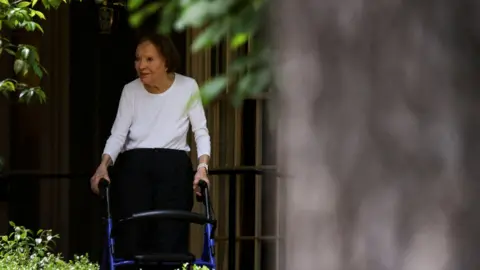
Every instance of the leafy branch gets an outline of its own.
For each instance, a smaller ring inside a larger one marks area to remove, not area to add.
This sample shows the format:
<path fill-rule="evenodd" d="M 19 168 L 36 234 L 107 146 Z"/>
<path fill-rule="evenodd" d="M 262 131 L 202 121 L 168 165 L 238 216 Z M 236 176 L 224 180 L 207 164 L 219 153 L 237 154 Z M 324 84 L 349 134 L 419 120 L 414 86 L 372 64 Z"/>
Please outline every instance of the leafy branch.
<path fill-rule="evenodd" d="M 235 85 L 233 100 L 238 105 L 245 97 L 258 94 L 268 89 L 272 80 L 272 75 L 269 67 L 270 51 L 268 47 L 261 38 L 261 27 L 266 14 L 267 0 L 160 0 L 146 3 L 142 0 L 128 0 L 127 7 L 131 14 L 129 20 L 132 27 L 139 27 L 146 18 L 154 14 L 158 14 L 158 33 L 168 34 L 172 31 L 182 31 L 188 28 L 202 29 L 191 45 L 192 52 L 197 52 L 214 47 L 223 41 L 228 40 L 229 50 L 236 51 L 247 45 L 251 48 L 247 55 L 237 57 L 231 64 L 228 71 L 213 78 L 201 86 L 201 96 L 204 103 L 208 103 L 217 97 L 230 85 Z"/>
<path fill-rule="evenodd" d="M 15 44 L 2 34 L 0 34 L 0 56 L 6 54 L 14 57 L 13 71 L 20 79 L 6 78 L 0 82 L 0 93 L 8 97 L 13 93 L 18 93 L 18 100 L 21 102 L 29 102 L 35 98 L 41 103 L 46 102 L 46 94 L 40 86 L 31 86 L 21 81 L 21 79 L 25 78 L 31 73 L 41 79 L 47 72 L 45 68 L 41 65 L 39 54 L 35 46 L 28 44 Z M 30 32 L 39 31 L 43 34 L 44 30 L 37 21 L 46 20 L 44 13 L 34 7 L 38 4 L 38 0 L 17 0 L 13 1 L 5 0 L 0 0 L 0 30 L 4 30 L 4 27 L 16 31 L 25 31 Z M 52 8 L 56 9 L 60 6 L 62 2 L 67 3 L 67 0 L 42 0 L 41 2 L 44 8 L 48 10 Z"/>

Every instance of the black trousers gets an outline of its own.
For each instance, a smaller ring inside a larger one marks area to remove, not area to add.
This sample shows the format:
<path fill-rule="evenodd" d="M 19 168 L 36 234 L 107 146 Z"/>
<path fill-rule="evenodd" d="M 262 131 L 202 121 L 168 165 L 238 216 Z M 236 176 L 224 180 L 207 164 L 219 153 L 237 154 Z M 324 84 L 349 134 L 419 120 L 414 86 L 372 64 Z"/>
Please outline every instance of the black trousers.
<path fill-rule="evenodd" d="M 166 149 L 135 149 L 124 152 L 120 155 L 116 164 L 111 182 L 112 192 L 112 209 L 114 219 L 130 216 L 135 213 L 152 210 L 192 210 L 194 197 L 193 186 L 194 175 L 191 160 L 185 151 Z M 119 227 L 119 233 L 115 239 L 115 251 L 116 257 L 124 257 L 139 254 L 164 253 L 188 253 L 189 235 L 189 224 L 185 222 L 168 220 L 151 220 L 133 224 L 123 227 Z M 154 267 L 157 269 L 170 269 L 166 268 Z"/>

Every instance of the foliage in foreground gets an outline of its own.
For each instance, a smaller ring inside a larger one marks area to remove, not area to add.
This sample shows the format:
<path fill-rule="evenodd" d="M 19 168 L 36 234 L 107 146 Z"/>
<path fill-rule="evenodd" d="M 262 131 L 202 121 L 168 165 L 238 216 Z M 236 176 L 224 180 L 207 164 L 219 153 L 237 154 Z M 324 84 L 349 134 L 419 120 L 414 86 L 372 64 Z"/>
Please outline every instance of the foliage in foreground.
<path fill-rule="evenodd" d="M 12 222 L 9 223 L 13 230 L 9 235 L 0 236 L 0 269 L 5 270 L 34 270 L 38 269 L 49 270 L 96 270 L 100 269 L 98 264 L 89 261 L 88 255 L 75 256 L 75 260 L 67 261 L 62 258 L 61 254 L 54 254 L 53 249 L 55 244 L 54 240 L 59 238 L 59 235 L 54 235 L 51 230 L 39 230 L 35 233 L 25 227 L 16 225 Z M 193 270 L 211 270 L 205 266 L 202 267 L 193 265 Z M 188 264 L 184 264 L 181 270 L 188 270 Z"/>
<path fill-rule="evenodd" d="M 229 85 L 234 91 L 233 99 L 238 105 L 245 97 L 259 94 L 268 89 L 272 81 L 272 76 L 270 66 L 271 53 L 261 33 L 267 12 L 267 0 L 157 0 L 153 1 L 137 0 L 127 0 L 127 7 L 131 14 L 129 20 L 132 27 L 139 27 L 147 17 L 158 14 L 158 31 L 164 34 L 168 34 L 172 31 L 182 31 L 189 28 L 202 29 L 191 45 L 191 51 L 196 52 L 212 48 L 226 41 L 230 50 L 238 52 L 249 46 L 248 54 L 242 53 L 232 61 L 227 71 L 213 78 L 201 87 L 202 100 L 207 103 L 219 96 Z M 0 35 L 0 55 L 9 54 L 15 58 L 13 67 L 15 78 L 7 78 L 0 81 L 0 92 L 9 97 L 13 93 L 18 93 L 19 101 L 28 102 L 35 98 L 42 103 L 46 101 L 46 95 L 40 86 L 33 86 L 25 83 L 25 78 L 31 74 L 41 79 L 47 72 L 40 62 L 39 54 L 36 47 L 30 44 L 14 44 L 6 36 Z M 43 31 L 39 21 L 47 19 L 37 7 L 38 0 L 0 0 L 0 29 L 5 28 L 16 31 Z M 48 10 L 52 8 L 57 9 L 63 2 L 67 3 L 71 0 L 41 0 L 42 5 Z"/>
<path fill-rule="evenodd" d="M 35 269 L 54 270 L 95 270 L 100 269 L 98 265 L 89 261 L 88 255 L 76 256 L 74 260 L 68 261 L 64 260 L 60 254 L 54 254 L 52 249 L 54 245 L 54 239 L 59 238 L 59 235 L 53 235 L 51 230 L 40 230 L 35 233 L 28 229 L 10 222 L 13 232 L 8 235 L 2 236 L 0 240 L 0 269 L 5 270 L 31 270 Z"/>
<path fill-rule="evenodd" d="M 192 270 L 211 270 L 211 269 L 205 266 L 201 266 L 193 265 L 192 268 Z M 189 270 L 188 265 L 189 264 L 184 264 L 181 270 Z"/>
<path fill-rule="evenodd" d="M 154 1 L 136 0 L 127 0 L 127 7 L 131 14 L 129 20 L 132 27 L 139 27 L 147 17 L 158 14 L 158 31 L 167 35 L 172 31 L 182 31 L 188 28 L 202 29 L 191 45 L 191 51 L 196 52 L 214 47 L 227 40 L 228 49 L 238 51 L 246 46 L 250 47 L 247 55 L 241 55 L 233 61 L 226 72 L 213 78 L 201 87 L 202 100 L 207 103 L 219 96 L 229 85 L 234 91 L 234 100 L 237 104 L 246 97 L 258 94 L 268 89 L 272 81 L 272 76 L 269 64 L 271 53 L 261 34 L 263 24 L 267 14 L 267 0 L 158 0 Z M 36 97 L 41 103 L 46 102 L 46 95 L 40 86 L 27 85 L 25 78 L 31 73 L 41 79 L 47 72 L 40 62 L 39 54 L 36 47 L 30 44 L 15 44 L 4 35 L 0 35 L 0 56 L 7 54 L 15 58 L 13 67 L 15 78 L 7 78 L 0 81 L 0 92 L 9 97 L 13 93 L 18 93 L 19 101 L 28 102 Z M 38 0 L 0 0 L 0 29 L 5 28 L 15 31 L 43 31 L 39 22 L 47 18 L 37 7 Z M 41 0 L 42 5 L 48 10 L 52 8 L 57 9 L 63 2 L 68 4 L 69 0 Z"/>
<path fill-rule="evenodd" d="M 18 100 L 22 102 L 28 102 L 35 98 L 42 103 L 46 101 L 46 95 L 40 86 L 36 86 L 28 85 L 25 81 L 31 73 L 41 79 L 47 72 L 45 68 L 41 65 L 38 51 L 36 47 L 30 44 L 15 44 L 3 34 L 10 31 L 29 32 L 39 31 L 43 34 L 43 30 L 39 22 L 46 19 L 45 15 L 39 9 L 37 4 L 38 0 L 0 0 L 0 29 L 2 32 L 0 35 L 0 56 L 10 55 L 14 57 L 13 69 L 15 74 L 15 78 L 5 78 L 0 81 L 0 93 L 4 94 L 6 97 L 10 97 L 13 93 L 18 93 Z M 62 2 L 67 2 L 67 0 L 42 0 L 41 2 L 45 10 L 56 9 L 60 6 Z"/>
<path fill-rule="evenodd" d="M 182 31 L 188 28 L 202 29 L 191 45 L 191 51 L 196 52 L 214 47 L 226 40 L 230 50 L 238 52 L 246 45 L 250 48 L 248 54 L 237 57 L 230 65 L 226 72 L 213 78 L 201 87 L 201 93 L 204 103 L 208 103 L 221 94 L 230 85 L 234 90 L 233 101 L 238 105 L 245 97 L 259 94 L 268 89 L 272 80 L 272 76 L 269 61 L 271 54 L 269 48 L 265 42 L 261 32 L 267 15 L 267 0 L 157 0 L 153 1 L 137 0 L 128 0 L 127 7 L 131 14 L 129 20 L 132 27 L 139 27 L 147 17 L 158 14 L 158 32 L 168 34 L 172 31 Z"/>

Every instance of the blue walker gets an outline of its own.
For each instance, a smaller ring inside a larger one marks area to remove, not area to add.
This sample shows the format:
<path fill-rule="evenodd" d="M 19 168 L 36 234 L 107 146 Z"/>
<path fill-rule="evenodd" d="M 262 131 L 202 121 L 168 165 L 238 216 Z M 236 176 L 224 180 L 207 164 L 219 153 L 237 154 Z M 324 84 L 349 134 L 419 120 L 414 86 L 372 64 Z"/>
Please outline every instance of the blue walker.
<path fill-rule="evenodd" d="M 114 270 L 125 265 L 135 265 L 141 267 L 142 265 L 182 263 L 183 264 L 188 263 L 187 269 L 193 269 L 193 265 L 201 266 L 205 266 L 212 270 L 216 269 L 215 258 L 214 260 L 215 251 L 214 232 L 216 228 L 216 221 L 213 216 L 208 186 L 205 181 L 200 181 L 199 185 L 201 189 L 202 198 L 197 197 L 197 200 L 202 200 L 204 207 L 204 213 L 202 214 L 185 211 L 171 210 L 163 210 L 142 212 L 134 214 L 129 217 L 115 221 L 113 221 L 110 209 L 110 189 L 109 182 L 103 179 L 99 184 L 102 199 L 104 199 L 106 206 L 106 220 L 105 224 L 106 236 L 102 262 L 100 268 L 102 270 Z M 122 226 L 123 224 L 132 222 L 147 219 L 167 220 L 177 220 L 202 225 L 204 226 L 204 236 L 203 251 L 200 259 L 196 259 L 193 254 L 142 254 L 134 255 L 130 258 L 119 258 L 115 257 L 114 247 L 115 243 L 114 237 L 115 233 L 114 226 Z"/>

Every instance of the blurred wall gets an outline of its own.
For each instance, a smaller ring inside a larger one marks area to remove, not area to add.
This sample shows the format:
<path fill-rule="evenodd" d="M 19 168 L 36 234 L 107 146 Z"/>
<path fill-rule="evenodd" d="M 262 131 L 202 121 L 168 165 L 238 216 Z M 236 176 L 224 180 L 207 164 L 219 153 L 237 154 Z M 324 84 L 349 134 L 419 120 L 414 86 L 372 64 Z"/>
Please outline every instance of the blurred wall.
<path fill-rule="evenodd" d="M 272 20 L 275 25 L 273 39 L 276 49 L 276 84 L 279 90 L 279 129 L 278 158 L 284 189 L 280 196 L 284 199 L 285 269 L 362 270 L 401 270 L 479 269 L 478 225 L 480 216 L 478 211 L 479 109 L 479 42 L 478 1 L 355 1 L 279 0 L 273 8 Z"/>

